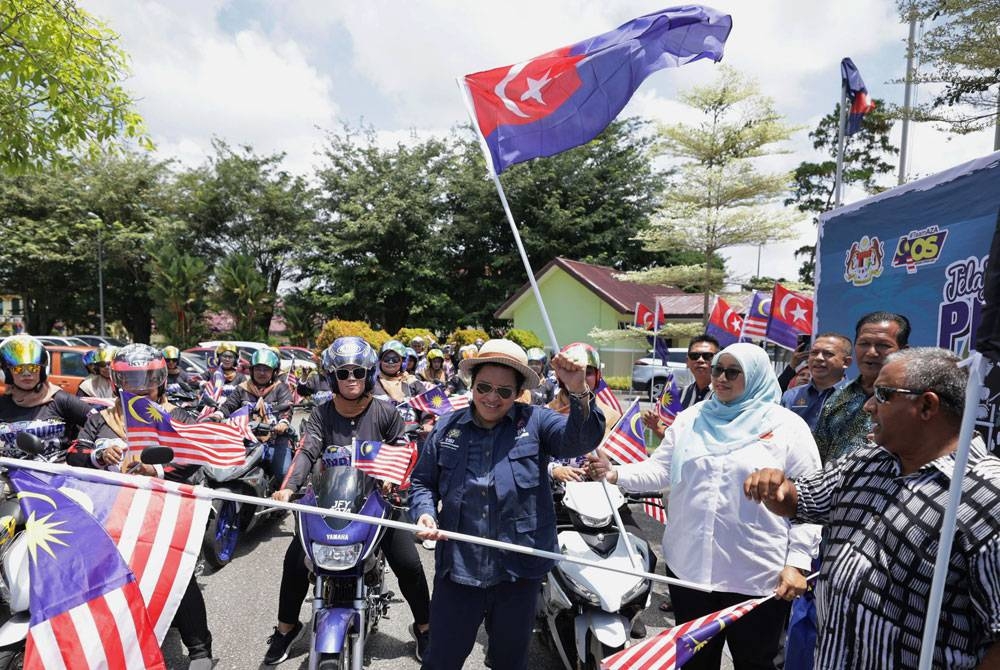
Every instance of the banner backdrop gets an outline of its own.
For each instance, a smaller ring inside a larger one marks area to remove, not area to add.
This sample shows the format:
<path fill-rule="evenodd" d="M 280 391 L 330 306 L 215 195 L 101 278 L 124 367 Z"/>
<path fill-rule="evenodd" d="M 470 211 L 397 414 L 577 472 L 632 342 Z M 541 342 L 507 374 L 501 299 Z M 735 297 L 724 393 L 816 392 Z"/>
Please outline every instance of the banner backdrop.
<path fill-rule="evenodd" d="M 965 356 L 974 345 L 976 330 L 981 319 L 985 273 L 989 251 L 1000 213 L 1000 151 L 821 216 L 817 254 L 816 333 L 834 331 L 853 337 L 856 320 L 865 313 L 878 310 L 894 311 L 906 315 L 912 323 L 911 346 L 940 346 Z M 988 389 L 983 389 L 978 425 L 994 452 L 1000 442 L 997 426 L 1000 421 L 1000 368 L 996 367 L 987 376 Z M 858 374 L 853 365 L 848 375 Z"/>

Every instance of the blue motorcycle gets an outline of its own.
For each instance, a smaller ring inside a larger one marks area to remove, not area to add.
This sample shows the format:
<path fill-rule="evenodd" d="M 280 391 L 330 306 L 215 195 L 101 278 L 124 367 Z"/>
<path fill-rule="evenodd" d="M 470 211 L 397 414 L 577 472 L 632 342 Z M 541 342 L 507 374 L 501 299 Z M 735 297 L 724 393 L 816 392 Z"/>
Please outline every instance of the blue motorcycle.
<path fill-rule="evenodd" d="M 365 644 L 368 637 L 376 631 L 381 618 L 386 615 L 393 593 L 386 590 L 384 578 L 386 562 L 380 544 L 386 529 L 380 526 L 311 514 L 297 513 L 299 535 L 314 576 L 313 617 L 309 669 L 314 670 L 362 670 Z M 383 519 L 390 517 L 395 507 L 384 499 L 374 479 L 352 466 L 348 448 L 329 447 L 324 454 L 322 469 L 313 475 L 311 486 L 300 500 L 302 504 Z"/>

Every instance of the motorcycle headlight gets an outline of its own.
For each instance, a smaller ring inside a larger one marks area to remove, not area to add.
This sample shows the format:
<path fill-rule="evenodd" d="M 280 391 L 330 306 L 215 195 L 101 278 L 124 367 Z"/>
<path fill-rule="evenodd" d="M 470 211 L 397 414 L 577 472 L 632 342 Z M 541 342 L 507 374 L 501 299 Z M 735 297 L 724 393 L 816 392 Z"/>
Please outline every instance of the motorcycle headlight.
<path fill-rule="evenodd" d="M 622 596 L 621 601 L 623 605 L 630 603 L 636 597 L 643 593 L 643 591 L 649 588 L 649 582 L 645 579 L 639 578 L 635 586 L 630 589 Z"/>
<path fill-rule="evenodd" d="M 578 597 L 583 599 L 591 604 L 599 606 L 601 603 L 600 598 L 594 593 L 589 590 L 586 586 L 575 580 L 565 571 L 559 571 L 559 575 L 563 580 L 570 591 Z"/>
<path fill-rule="evenodd" d="M 312 543 L 312 549 L 313 561 L 317 567 L 327 570 L 339 570 L 349 568 L 356 564 L 363 549 L 364 543 L 357 543 L 349 545 L 327 545 Z"/>
<path fill-rule="evenodd" d="M 603 517 L 589 517 L 585 515 L 579 515 L 580 520 L 583 525 L 592 528 L 602 528 L 611 524 L 612 522 L 613 515 L 610 514 Z"/>

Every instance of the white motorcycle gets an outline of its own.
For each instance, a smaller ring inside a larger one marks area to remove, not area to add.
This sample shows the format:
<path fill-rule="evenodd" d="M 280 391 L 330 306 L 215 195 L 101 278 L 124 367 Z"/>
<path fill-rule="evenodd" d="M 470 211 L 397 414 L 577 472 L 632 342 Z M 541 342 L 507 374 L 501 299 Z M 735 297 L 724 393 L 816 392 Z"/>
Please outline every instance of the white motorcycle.
<path fill-rule="evenodd" d="M 0 670 L 20 670 L 23 666 L 25 647 L 30 621 L 30 586 L 28 537 L 24 534 L 25 519 L 13 489 L 4 472 L 0 472 L 0 567 L 0 597 L 9 607 L 10 617 L 0 625 Z M 64 454 L 46 450 L 46 443 L 36 436 L 23 431 L 16 436 L 16 446 L 28 459 L 55 462 L 63 459 Z M 143 451 L 141 459 L 144 464 L 163 464 L 173 460 L 173 450 L 165 447 L 152 447 Z"/>
<path fill-rule="evenodd" d="M 542 586 L 538 611 L 540 628 L 548 633 L 543 639 L 556 650 L 566 670 L 599 668 L 601 660 L 625 648 L 630 636 L 633 618 L 650 604 L 651 582 L 647 579 L 568 562 L 559 562 L 550 572 Z M 611 506 L 600 482 L 567 482 L 562 501 L 571 523 L 559 526 L 558 543 L 561 554 L 625 568 L 634 568 L 626 543 L 630 543 L 642 569 L 649 572 L 655 560 L 646 541 L 628 532 L 624 538 L 616 527 L 611 504 L 617 509 L 626 504 L 626 498 L 616 486 L 609 486 Z"/>

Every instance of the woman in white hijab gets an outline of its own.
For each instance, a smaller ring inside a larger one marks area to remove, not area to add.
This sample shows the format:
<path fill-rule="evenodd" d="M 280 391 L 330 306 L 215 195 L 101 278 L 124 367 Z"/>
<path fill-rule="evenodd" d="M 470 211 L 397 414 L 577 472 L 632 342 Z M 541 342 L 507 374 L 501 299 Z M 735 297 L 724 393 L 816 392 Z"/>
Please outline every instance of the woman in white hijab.
<path fill-rule="evenodd" d="M 819 527 L 810 525 L 791 526 L 787 520 L 767 512 L 742 496 L 742 481 L 756 469 L 778 466 L 796 478 L 821 467 L 818 451 L 806 422 L 778 404 L 782 393 L 767 354 L 756 345 L 741 343 L 727 347 L 714 357 L 712 373 L 713 397 L 679 413 L 657 450 L 644 462 L 613 467 L 604 454 L 591 457 L 591 475 L 632 491 L 669 489 L 668 516 L 663 539 L 663 552 L 669 575 L 712 588 L 710 593 L 670 585 L 670 593 L 678 623 L 692 620 L 753 597 L 778 594 L 731 626 L 727 626 L 685 664 L 685 669 L 719 669 L 723 643 L 728 641 L 735 668 L 773 668 L 782 645 L 790 601 L 806 590 L 805 576 L 818 549 Z"/>

